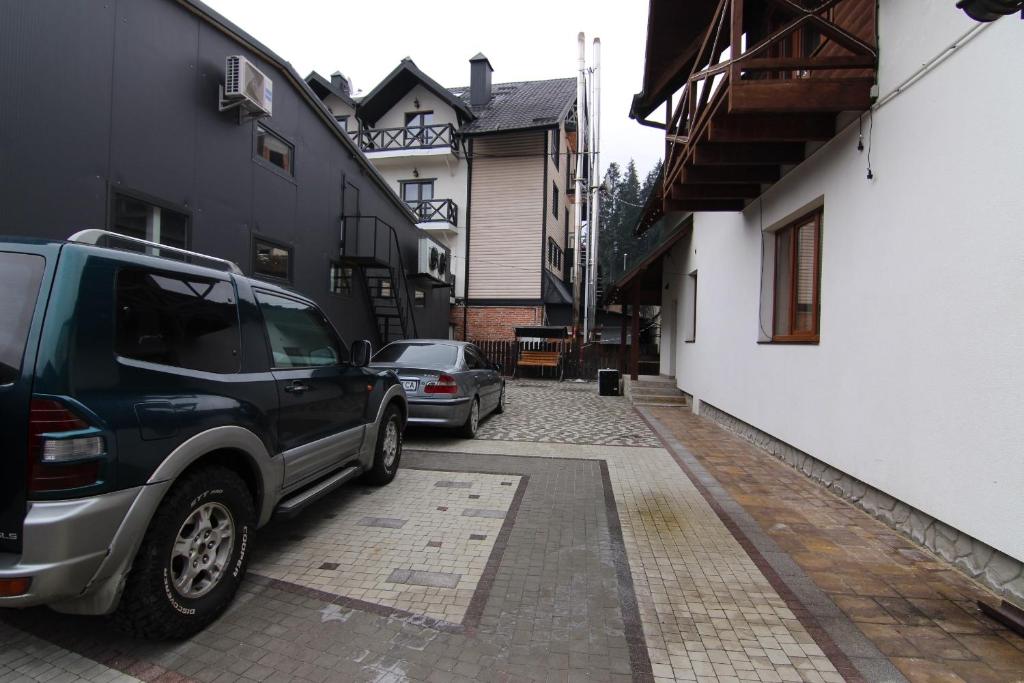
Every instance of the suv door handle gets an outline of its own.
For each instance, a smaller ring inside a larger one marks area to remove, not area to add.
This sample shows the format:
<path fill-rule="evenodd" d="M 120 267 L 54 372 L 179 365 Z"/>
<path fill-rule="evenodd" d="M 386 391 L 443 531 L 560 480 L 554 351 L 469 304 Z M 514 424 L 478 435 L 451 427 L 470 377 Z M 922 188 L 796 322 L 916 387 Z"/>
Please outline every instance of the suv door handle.
<path fill-rule="evenodd" d="M 310 386 L 299 380 L 295 380 L 284 387 L 284 391 L 290 393 L 302 394 L 310 389 Z"/>

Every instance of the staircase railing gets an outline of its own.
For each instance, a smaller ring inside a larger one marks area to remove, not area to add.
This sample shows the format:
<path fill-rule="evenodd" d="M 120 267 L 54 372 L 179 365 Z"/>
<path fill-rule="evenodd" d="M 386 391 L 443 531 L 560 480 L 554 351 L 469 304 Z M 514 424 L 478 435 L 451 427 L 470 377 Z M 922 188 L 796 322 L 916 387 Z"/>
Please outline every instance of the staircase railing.
<path fill-rule="evenodd" d="M 413 313 L 413 298 L 396 230 L 389 224 L 374 216 L 344 216 L 340 254 L 346 262 L 364 268 L 375 268 L 388 269 L 391 280 L 390 292 L 394 298 L 397 315 L 404 338 L 418 337 L 416 322 Z M 368 303 L 376 319 L 373 293 L 368 291 Z M 386 343 L 386 338 L 380 341 Z"/>

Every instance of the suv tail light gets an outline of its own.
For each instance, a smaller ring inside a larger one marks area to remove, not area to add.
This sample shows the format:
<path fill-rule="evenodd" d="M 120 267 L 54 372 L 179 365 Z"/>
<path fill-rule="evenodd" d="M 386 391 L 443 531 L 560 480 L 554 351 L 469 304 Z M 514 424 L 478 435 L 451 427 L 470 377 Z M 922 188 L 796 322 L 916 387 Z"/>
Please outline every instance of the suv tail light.
<path fill-rule="evenodd" d="M 88 431 L 93 427 L 61 403 L 50 399 L 32 398 L 30 410 L 28 451 L 29 455 L 29 482 L 28 487 L 30 492 L 45 492 L 82 487 L 96 483 L 99 478 L 100 463 L 98 458 L 106 453 L 104 437 Z"/>
<path fill-rule="evenodd" d="M 454 377 L 447 374 L 441 374 L 436 381 L 429 382 L 424 387 L 424 393 L 429 394 L 441 394 L 454 395 L 458 393 L 458 385 Z"/>

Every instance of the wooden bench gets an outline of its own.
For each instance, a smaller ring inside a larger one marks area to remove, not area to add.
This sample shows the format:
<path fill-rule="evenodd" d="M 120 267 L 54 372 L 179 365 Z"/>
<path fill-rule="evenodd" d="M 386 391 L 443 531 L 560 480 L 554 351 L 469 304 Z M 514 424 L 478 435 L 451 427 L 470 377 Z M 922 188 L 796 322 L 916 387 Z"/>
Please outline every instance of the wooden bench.
<path fill-rule="evenodd" d="M 516 374 L 520 367 L 542 367 L 561 368 L 561 353 L 557 351 L 520 351 L 516 366 Z M 561 380 L 561 369 L 558 376 Z"/>

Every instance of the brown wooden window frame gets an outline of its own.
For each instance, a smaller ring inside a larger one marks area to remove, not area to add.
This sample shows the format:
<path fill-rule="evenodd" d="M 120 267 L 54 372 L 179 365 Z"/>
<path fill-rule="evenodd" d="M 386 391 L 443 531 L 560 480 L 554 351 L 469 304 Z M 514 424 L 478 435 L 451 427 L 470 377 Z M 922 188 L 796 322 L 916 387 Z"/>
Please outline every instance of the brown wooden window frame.
<path fill-rule="evenodd" d="M 820 340 L 822 226 L 823 220 L 823 207 L 819 207 L 782 227 L 774 232 L 774 256 L 771 337 L 771 343 L 794 343 L 817 344 Z M 793 331 L 793 324 L 796 319 L 798 292 L 797 281 L 799 240 L 795 238 L 797 229 L 806 225 L 813 219 L 815 240 L 814 251 L 813 287 L 814 301 L 812 308 L 813 320 L 812 330 L 807 332 Z M 790 259 L 789 334 L 776 334 L 776 318 L 779 307 L 777 282 L 779 278 L 779 252 L 780 238 L 785 232 L 790 232 L 794 235 L 789 239 Z"/>

